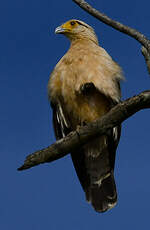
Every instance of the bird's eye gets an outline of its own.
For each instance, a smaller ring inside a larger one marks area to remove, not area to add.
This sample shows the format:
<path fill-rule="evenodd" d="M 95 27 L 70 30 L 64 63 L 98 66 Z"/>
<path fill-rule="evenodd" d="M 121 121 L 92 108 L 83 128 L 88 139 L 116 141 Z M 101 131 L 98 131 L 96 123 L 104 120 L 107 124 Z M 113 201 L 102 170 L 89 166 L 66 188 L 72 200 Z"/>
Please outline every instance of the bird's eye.
<path fill-rule="evenodd" d="M 75 23 L 76 22 L 72 21 L 70 22 L 71 26 L 75 25 Z"/>

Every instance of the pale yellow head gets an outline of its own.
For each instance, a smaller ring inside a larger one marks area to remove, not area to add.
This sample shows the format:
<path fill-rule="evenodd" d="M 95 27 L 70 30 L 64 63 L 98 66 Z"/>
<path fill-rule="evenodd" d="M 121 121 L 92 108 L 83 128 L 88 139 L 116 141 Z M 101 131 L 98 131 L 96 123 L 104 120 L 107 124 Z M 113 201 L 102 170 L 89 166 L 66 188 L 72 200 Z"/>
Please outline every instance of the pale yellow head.
<path fill-rule="evenodd" d="M 96 35 L 92 27 L 87 24 L 84 22 L 79 20 L 73 19 L 66 22 L 60 26 L 56 28 L 55 33 L 58 34 L 63 34 L 67 37 L 72 41 L 78 39 L 87 39 L 91 40 L 96 43 L 98 44 L 97 36 Z"/>

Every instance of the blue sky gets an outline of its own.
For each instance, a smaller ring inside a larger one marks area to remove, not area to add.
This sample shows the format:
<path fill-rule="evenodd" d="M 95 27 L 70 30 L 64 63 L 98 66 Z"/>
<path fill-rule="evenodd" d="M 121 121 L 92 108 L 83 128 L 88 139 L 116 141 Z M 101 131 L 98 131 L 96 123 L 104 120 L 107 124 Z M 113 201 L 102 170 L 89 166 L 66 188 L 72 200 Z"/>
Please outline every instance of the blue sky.
<path fill-rule="evenodd" d="M 134 40 L 99 22 L 81 9 L 70 0 L 61 1 L 45 0 L 18 0 L 10 1 L 6 0 L 1 2 L 0 13 L 0 26 L 1 30 L 0 41 L 0 97 L 1 103 L 0 130 L 0 148 L 1 152 L 0 175 L 1 186 L 0 191 L 0 229 L 5 230 L 13 229 L 18 230 L 43 230 L 69 229 L 73 230 L 106 229 L 124 230 L 133 228 L 137 230 L 148 229 L 149 225 L 150 186 L 149 177 L 149 164 L 150 160 L 149 147 L 149 121 L 150 111 L 146 110 L 138 113 L 123 124 L 122 136 L 117 152 L 115 174 L 118 193 L 118 203 L 116 207 L 107 213 L 97 214 L 85 200 L 84 194 L 77 178 L 69 155 L 64 158 L 50 164 L 41 165 L 26 171 L 20 172 L 16 170 L 23 162 L 27 154 L 48 146 L 55 141 L 51 120 L 52 114 L 47 97 L 47 84 L 50 73 L 60 58 L 68 49 L 69 43 L 65 37 L 54 34 L 54 29 L 63 22 L 72 18 L 80 19 L 88 23 L 95 28 L 100 43 L 118 63 L 122 66 L 126 79 L 122 86 L 123 99 L 129 97 L 149 88 L 150 79 L 147 73 L 145 63 L 140 51 L 140 45 Z M 145 0 L 121 1 L 117 0 L 111 1 L 90 1 L 95 7 L 113 18 L 139 30 L 148 36 L 150 16 L 149 11 L 150 3 Z"/>

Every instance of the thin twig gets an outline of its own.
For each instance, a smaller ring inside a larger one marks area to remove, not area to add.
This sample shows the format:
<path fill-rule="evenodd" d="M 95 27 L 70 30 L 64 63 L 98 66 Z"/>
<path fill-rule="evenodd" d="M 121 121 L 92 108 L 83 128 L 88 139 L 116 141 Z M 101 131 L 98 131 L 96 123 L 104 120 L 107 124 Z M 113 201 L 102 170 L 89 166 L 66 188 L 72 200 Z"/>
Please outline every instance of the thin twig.
<path fill-rule="evenodd" d="M 149 52 L 150 54 L 150 40 L 148 38 L 138 31 L 134 29 L 119 22 L 112 19 L 106 15 L 102 13 L 94 8 L 89 4 L 86 1 L 82 0 L 73 0 L 73 2 L 74 2 L 78 5 L 83 9 L 96 18 L 106 24 L 121 32 L 122 32 L 134 38 L 142 44 Z"/>
<path fill-rule="evenodd" d="M 142 45 L 141 51 L 145 59 L 147 67 L 148 72 L 150 75 L 150 55 L 146 48 L 143 46 Z"/>
<path fill-rule="evenodd" d="M 124 101 L 120 103 L 113 108 L 104 116 L 98 120 L 87 125 L 79 128 L 62 139 L 59 140 L 50 146 L 42 150 L 36 152 L 28 156 L 27 157 L 23 165 L 17 170 L 24 170 L 32 167 L 42 163 L 49 162 L 56 160 L 66 155 L 73 150 L 73 151 L 80 146 L 86 143 L 93 138 L 98 135 L 102 135 L 102 134 L 106 133 L 106 131 L 120 124 L 129 117 L 136 113 L 137 112 L 143 109 L 150 108 L 150 91 L 145 91 L 140 94 Z"/>
<path fill-rule="evenodd" d="M 143 50 L 142 53 L 145 59 L 147 66 L 148 73 L 150 74 L 150 40 L 144 35 L 138 31 L 134 29 L 119 22 L 112 19 L 106 15 L 102 13 L 94 8 L 89 4 L 86 1 L 82 0 L 72 0 L 83 9 L 96 18 L 106 24 L 121 32 L 126 34 L 134 38 L 139 42 L 141 43 L 144 48 L 145 46 L 146 52 L 143 53 Z"/>

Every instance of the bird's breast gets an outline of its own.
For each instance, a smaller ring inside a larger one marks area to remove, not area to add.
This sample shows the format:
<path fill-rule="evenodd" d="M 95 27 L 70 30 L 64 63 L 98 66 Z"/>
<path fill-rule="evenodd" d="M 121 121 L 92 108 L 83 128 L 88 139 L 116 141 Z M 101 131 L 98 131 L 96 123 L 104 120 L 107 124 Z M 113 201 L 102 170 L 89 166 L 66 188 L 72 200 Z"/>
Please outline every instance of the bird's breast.
<path fill-rule="evenodd" d="M 104 95 L 97 91 L 96 91 L 89 95 L 83 95 L 80 89 L 81 86 L 86 82 L 84 78 L 80 78 L 76 71 L 73 71 L 72 68 L 68 68 L 68 71 L 62 70 L 60 75 L 56 77 L 53 81 L 53 86 L 51 89 L 54 96 L 55 94 L 55 98 L 58 98 L 58 100 L 61 100 L 65 107 L 65 109 L 71 121 L 73 127 L 75 128 L 79 124 L 91 122 L 97 119 L 101 116 L 105 114 L 109 109 L 109 105 L 108 101 Z"/>
<path fill-rule="evenodd" d="M 71 50 L 64 56 L 56 66 L 54 71 L 51 76 L 49 83 L 49 90 L 51 99 L 56 101 L 62 99 L 62 103 L 64 103 L 65 108 L 71 120 L 76 120 L 78 124 L 84 122 L 90 122 L 97 119 L 101 116 L 105 114 L 110 108 L 108 100 L 104 95 L 108 95 L 111 98 L 118 99 L 120 96 L 119 92 L 115 84 L 114 78 L 119 72 L 118 67 L 106 53 L 102 50 L 99 55 L 96 51 L 84 49 L 78 47 L 77 49 Z M 88 96 L 82 95 L 80 88 L 83 84 L 92 82 L 98 90 L 94 92 Z"/>

